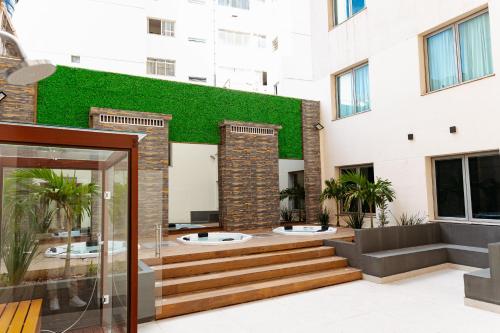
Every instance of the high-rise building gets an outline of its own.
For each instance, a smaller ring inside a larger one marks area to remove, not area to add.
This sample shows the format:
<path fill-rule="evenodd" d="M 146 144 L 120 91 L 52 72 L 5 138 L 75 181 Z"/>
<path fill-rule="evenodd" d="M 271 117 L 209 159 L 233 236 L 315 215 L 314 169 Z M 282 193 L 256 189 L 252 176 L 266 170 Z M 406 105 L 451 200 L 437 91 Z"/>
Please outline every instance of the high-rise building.
<path fill-rule="evenodd" d="M 117 1 L 105 0 L 100 1 L 82 0 L 53 0 L 48 3 L 35 0 L 26 0 L 18 4 L 14 18 L 18 35 L 30 56 L 48 58 L 57 64 L 166 79 L 256 92 L 273 93 L 272 79 L 269 75 L 270 58 L 272 50 L 272 41 L 269 35 L 269 23 L 271 19 L 271 0 L 126 0 Z"/>

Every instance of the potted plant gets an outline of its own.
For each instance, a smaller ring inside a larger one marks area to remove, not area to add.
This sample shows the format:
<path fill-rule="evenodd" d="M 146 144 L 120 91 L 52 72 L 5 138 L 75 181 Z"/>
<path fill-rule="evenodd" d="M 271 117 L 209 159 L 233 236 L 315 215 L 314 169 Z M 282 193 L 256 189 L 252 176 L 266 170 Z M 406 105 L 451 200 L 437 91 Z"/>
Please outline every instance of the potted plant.
<path fill-rule="evenodd" d="M 48 198 L 41 196 L 36 192 L 32 192 L 26 186 L 26 180 L 16 178 L 15 176 L 6 178 L 4 185 L 1 233 L 1 257 L 6 268 L 6 272 L 3 280 L 6 285 L 15 286 L 21 283 L 32 261 L 38 253 L 39 241 L 39 237 L 48 231 L 55 215 L 55 209 Z"/>
<path fill-rule="evenodd" d="M 323 209 L 320 213 L 319 217 L 320 225 L 327 228 L 329 227 L 329 222 L 330 216 L 329 211 L 325 208 L 323 208 Z"/>
<path fill-rule="evenodd" d="M 292 210 L 288 208 L 281 208 L 280 213 L 281 218 L 283 222 L 287 223 L 291 223 L 293 219 L 293 217 Z"/>
<path fill-rule="evenodd" d="M 336 180 L 332 178 L 332 179 L 325 181 L 325 187 L 321 195 L 321 201 L 332 199 L 335 200 L 336 208 L 336 215 L 337 227 L 340 226 L 340 203 L 345 197 L 346 192 L 346 188 L 345 184 L 342 179 Z"/>
<path fill-rule="evenodd" d="M 345 200 L 346 206 L 349 207 L 353 201 L 359 200 L 363 206 L 363 204 L 368 205 L 370 212 L 373 212 L 376 208 L 381 206 L 385 202 L 392 202 L 395 198 L 395 193 L 392 187 L 392 184 L 389 180 L 377 178 L 375 182 L 370 182 L 364 174 L 354 172 L 350 172 L 341 176 L 341 179 L 344 183 L 346 187 Z M 373 229 L 373 214 L 370 214 L 370 225 Z"/>
<path fill-rule="evenodd" d="M 347 226 L 353 229 L 362 229 L 364 224 L 364 221 L 365 215 L 366 214 L 357 212 L 355 213 L 350 213 L 347 218 L 346 222 Z"/>
<path fill-rule="evenodd" d="M 294 203 L 294 207 L 299 210 L 299 221 L 303 221 L 303 216 L 302 212 L 304 204 L 305 196 L 305 188 L 299 185 L 295 185 L 294 187 L 288 188 L 285 189 L 280 191 L 280 200 L 282 201 L 286 199 L 290 200 Z"/>

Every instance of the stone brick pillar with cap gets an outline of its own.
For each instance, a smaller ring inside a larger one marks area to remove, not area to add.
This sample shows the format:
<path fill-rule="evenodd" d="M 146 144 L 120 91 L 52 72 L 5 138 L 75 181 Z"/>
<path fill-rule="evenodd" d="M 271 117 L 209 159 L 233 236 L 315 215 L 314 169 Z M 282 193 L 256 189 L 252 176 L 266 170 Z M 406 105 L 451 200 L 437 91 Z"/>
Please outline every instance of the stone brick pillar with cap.
<path fill-rule="evenodd" d="M 279 223 L 280 216 L 279 179 L 279 164 L 278 133 L 281 127 L 276 125 L 229 121 L 225 121 L 220 125 L 221 141 L 218 149 L 219 185 L 219 198 L 220 220 L 223 229 L 229 231 L 268 228 Z"/>
<path fill-rule="evenodd" d="M 90 127 L 98 129 L 123 131 L 143 133 L 147 135 L 139 144 L 139 238 L 152 238 L 155 234 L 154 229 L 156 224 L 162 224 L 167 231 L 168 223 L 168 177 L 169 155 L 169 121 L 173 119 L 171 115 L 143 112 L 97 108 L 91 108 L 90 115 Z"/>
<path fill-rule="evenodd" d="M 304 175 L 305 203 L 305 211 L 307 223 L 314 224 L 319 222 L 319 215 L 321 208 L 320 196 L 321 194 L 321 167 L 320 144 L 320 135 L 316 125 L 320 123 L 320 103 L 316 101 L 302 100 L 302 119 L 303 141 Z"/>

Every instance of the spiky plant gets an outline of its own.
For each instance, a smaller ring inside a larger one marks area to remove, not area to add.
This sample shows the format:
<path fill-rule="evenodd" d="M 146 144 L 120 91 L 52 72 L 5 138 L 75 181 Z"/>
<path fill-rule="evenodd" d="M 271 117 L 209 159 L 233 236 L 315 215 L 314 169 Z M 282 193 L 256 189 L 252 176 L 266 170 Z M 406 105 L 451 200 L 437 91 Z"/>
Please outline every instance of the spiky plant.
<path fill-rule="evenodd" d="M 365 214 L 363 213 L 350 213 L 347 218 L 346 222 L 347 226 L 348 226 L 353 229 L 362 229 L 364 224 L 364 220 Z"/>

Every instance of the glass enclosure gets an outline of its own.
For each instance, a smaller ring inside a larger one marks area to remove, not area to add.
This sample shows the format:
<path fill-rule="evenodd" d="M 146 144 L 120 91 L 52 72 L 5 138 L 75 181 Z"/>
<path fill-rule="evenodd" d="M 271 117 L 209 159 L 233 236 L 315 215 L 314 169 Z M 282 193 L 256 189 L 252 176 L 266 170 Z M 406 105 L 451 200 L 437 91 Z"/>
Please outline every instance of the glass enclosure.
<path fill-rule="evenodd" d="M 42 330 L 57 332 L 87 331 L 98 332 L 124 332 L 128 331 L 129 237 L 129 203 L 130 199 L 129 150 L 82 149 L 66 147 L 7 143 L 0 143 L 0 259 L 0 303 L 13 309 L 14 313 L 21 308 L 21 301 L 38 302 L 42 305 L 38 312 L 35 308 L 26 315 L 40 319 Z"/>

